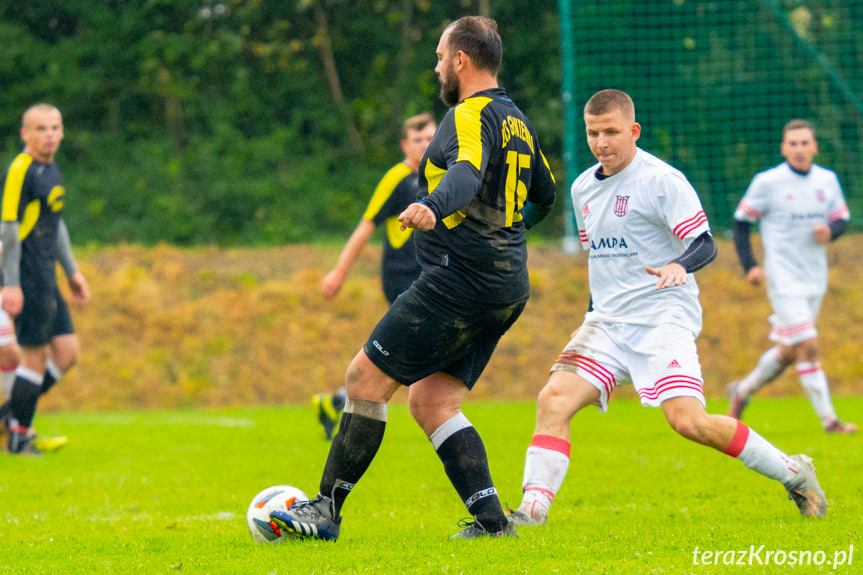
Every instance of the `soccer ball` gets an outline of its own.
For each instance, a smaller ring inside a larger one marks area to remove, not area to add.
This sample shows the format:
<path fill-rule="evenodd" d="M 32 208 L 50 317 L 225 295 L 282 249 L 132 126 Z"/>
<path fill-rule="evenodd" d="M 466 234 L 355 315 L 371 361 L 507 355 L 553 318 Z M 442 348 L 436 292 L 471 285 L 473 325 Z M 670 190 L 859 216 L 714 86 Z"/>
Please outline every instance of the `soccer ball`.
<path fill-rule="evenodd" d="M 298 488 L 287 485 L 277 485 L 265 489 L 256 495 L 251 502 L 247 511 L 247 524 L 253 539 L 258 543 L 280 543 L 286 540 L 294 538 L 292 534 L 283 532 L 279 536 L 270 524 L 269 516 L 272 511 L 289 508 L 295 502 L 308 501 L 308 496 Z"/>

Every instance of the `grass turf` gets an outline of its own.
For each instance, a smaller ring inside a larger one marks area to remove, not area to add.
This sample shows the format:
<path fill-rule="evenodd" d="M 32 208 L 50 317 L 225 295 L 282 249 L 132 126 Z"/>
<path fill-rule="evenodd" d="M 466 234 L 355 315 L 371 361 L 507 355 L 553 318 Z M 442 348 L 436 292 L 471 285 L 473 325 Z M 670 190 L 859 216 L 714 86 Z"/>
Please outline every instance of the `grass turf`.
<path fill-rule="evenodd" d="M 633 400 L 615 401 L 606 416 L 591 408 L 574 418 L 572 461 L 546 527 L 520 529 L 520 539 L 459 541 L 448 540 L 466 513 L 432 449 L 403 404 L 392 404 L 385 441 L 374 463 L 347 502 L 340 541 L 333 543 L 306 541 L 274 545 L 254 545 L 245 525 L 245 509 L 253 496 L 268 485 L 289 483 L 314 496 L 329 446 L 308 406 L 269 408 L 41 415 L 36 423 L 41 434 L 69 434 L 70 444 L 58 453 L 38 458 L 0 457 L 0 573 L 341 573 L 593 573 L 855 573 L 863 566 L 863 462 L 860 437 L 825 435 L 804 398 L 756 399 L 746 415 L 751 426 L 789 454 L 801 452 L 812 456 L 831 504 L 826 520 L 803 519 L 780 485 L 749 471 L 740 463 L 679 438 L 666 425 L 659 410 L 643 408 Z M 502 502 L 518 506 L 524 454 L 533 429 L 535 402 L 467 403 L 464 411 L 483 436 Z M 851 421 L 863 421 L 863 397 L 837 398 L 837 409 Z M 730 567 L 728 551 L 749 562 L 750 545 L 757 551 L 752 565 Z M 812 553 L 810 564 L 789 566 L 791 551 Z M 766 552 L 783 551 L 786 565 L 763 564 Z M 723 412 L 725 402 L 710 402 L 711 412 Z M 705 558 L 704 550 L 724 552 L 716 566 L 716 555 Z M 845 552 L 845 565 L 831 563 Z"/>

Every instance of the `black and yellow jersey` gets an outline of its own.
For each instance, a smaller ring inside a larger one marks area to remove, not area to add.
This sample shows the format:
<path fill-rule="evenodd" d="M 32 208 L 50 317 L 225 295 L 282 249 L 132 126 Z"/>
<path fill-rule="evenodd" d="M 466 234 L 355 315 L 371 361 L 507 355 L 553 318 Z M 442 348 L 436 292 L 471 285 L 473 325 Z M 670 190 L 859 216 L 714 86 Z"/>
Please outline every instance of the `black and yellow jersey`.
<path fill-rule="evenodd" d="M 383 227 L 383 253 L 381 270 L 383 287 L 387 299 L 391 302 L 419 276 L 420 268 L 417 260 L 413 230 L 409 228 L 401 231 L 398 216 L 407 206 L 416 201 L 418 185 L 418 175 L 402 162 L 389 169 L 378 184 L 363 216 L 364 220 L 372 221 L 376 227 Z"/>
<path fill-rule="evenodd" d="M 19 222 L 19 236 L 21 240 L 21 252 L 20 275 L 22 288 L 33 287 L 46 290 L 56 285 L 56 252 L 58 227 L 65 199 L 65 190 L 57 163 L 40 163 L 28 154 L 20 153 L 0 181 L 2 216 L 2 222 Z"/>
<path fill-rule="evenodd" d="M 507 96 L 502 88 L 480 91 L 448 110 L 420 164 L 418 200 L 433 210 L 438 221 L 434 229 L 416 234 L 418 255 L 424 276 L 455 298 L 466 299 L 480 304 L 505 305 L 527 300 L 529 293 L 524 221 L 521 213 L 526 201 L 546 209 L 554 203 L 556 182 L 541 151 L 538 137 L 525 116 Z"/>

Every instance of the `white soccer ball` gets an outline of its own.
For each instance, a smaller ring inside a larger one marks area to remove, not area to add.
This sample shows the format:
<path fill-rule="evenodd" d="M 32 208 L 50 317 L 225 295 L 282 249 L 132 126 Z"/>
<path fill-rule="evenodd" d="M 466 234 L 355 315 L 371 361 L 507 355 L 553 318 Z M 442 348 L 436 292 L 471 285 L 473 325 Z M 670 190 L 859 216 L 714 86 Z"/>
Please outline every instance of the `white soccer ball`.
<path fill-rule="evenodd" d="M 280 536 L 270 524 L 269 514 L 275 510 L 283 510 L 289 508 L 294 502 L 308 501 L 308 496 L 298 488 L 287 485 L 279 485 L 265 488 L 252 499 L 247 511 L 247 522 L 249 530 L 254 540 L 258 543 L 279 543 L 295 537 L 291 534 L 282 531 Z"/>

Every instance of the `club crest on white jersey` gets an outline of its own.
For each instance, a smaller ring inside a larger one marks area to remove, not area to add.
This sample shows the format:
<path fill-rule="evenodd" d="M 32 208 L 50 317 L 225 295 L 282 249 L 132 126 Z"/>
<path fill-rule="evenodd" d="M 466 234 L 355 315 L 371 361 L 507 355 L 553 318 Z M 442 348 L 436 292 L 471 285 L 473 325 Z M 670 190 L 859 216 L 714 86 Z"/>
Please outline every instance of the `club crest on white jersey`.
<path fill-rule="evenodd" d="M 622 196 L 618 195 L 615 202 L 614 209 L 614 214 L 618 217 L 622 217 L 626 215 L 627 211 L 628 203 L 630 196 Z"/>

